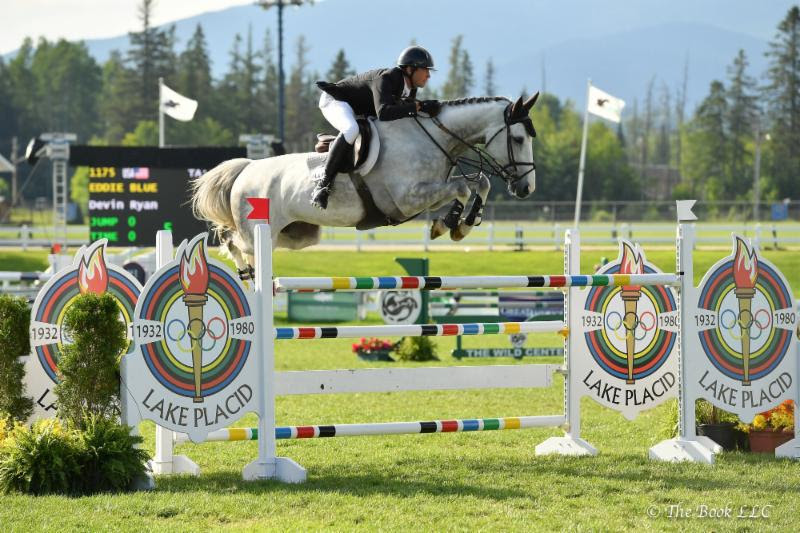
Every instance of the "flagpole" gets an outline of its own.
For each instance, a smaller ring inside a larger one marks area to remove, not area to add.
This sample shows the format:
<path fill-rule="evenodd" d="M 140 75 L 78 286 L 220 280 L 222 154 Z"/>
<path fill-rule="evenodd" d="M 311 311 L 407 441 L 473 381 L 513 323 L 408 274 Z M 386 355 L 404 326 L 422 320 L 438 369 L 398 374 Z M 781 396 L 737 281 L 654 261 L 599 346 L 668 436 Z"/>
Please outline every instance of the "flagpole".
<path fill-rule="evenodd" d="M 159 95 L 158 99 L 159 119 L 159 148 L 163 148 L 165 144 L 164 116 L 162 104 L 163 99 L 162 92 L 163 82 L 163 78 L 159 76 Z"/>
<path fill-rule="evenodd" d="M 580 220 L 583 184 L 588 133 L 589 111 L 589 96 L 591 85 L 591 79 L 587 79 L 587 91 L 585 112 L 584 116 L 583 131 L 581 147 L 578 179 L 574 220 L 574 226 L 577 230 Z"/>

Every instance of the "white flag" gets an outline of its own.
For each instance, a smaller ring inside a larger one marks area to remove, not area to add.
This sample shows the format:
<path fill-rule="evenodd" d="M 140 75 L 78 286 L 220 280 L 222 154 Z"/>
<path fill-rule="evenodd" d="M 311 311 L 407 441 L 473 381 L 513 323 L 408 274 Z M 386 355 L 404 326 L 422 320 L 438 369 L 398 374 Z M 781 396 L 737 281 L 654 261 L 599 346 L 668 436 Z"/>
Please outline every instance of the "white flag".
<path fill-rule="evenodd" d="M 625 105 L 624 101 L 609 94 L 593 86 L 589 86 L 589 93 L 588 112 L 616 123 L 621 122 L 621 114 Z"/>
<path fill-rule="evenodd" d="M 162 112 L 179 121 L 191 121 L 193 118 L 198 105 L 197 101 L 181 95 L 168 87 L 162 83 L 160 87 L 160 108 Z"/>

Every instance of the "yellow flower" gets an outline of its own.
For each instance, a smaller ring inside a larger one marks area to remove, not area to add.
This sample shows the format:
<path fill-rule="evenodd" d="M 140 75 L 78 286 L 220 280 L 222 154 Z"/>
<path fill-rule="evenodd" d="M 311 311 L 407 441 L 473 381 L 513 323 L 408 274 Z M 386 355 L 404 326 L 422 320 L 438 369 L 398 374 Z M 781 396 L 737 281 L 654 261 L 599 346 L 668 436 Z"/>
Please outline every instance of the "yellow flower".
<path fill-rule="evenodd" d="M 761 430 L 766 429 L 767 425 L 767 420 L 765 416 L 761 414 L 755 416 L 753 420 L 752 425 L 754 429 Z"/>

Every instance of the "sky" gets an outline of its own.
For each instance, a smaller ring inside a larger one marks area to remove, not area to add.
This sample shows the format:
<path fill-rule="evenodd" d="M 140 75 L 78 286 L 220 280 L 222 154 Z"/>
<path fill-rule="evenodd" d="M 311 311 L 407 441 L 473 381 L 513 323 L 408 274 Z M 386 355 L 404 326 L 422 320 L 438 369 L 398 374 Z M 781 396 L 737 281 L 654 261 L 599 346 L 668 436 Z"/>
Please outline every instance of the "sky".
<path fill-rule="evenodd" d="M 35 40 L 42 36 L 51 41 L 62 37 L 71 40 L 111 37 L 132 31 L 137 31 L 142 27 L 138 17 L 138 10 L 141 0 L 4 0 L 0 9 L 0 55 L 18 48 L 24 38 L 30 36 Z M 215 11 L 234 6 L 254 3 L 254 0 L 155 0 L 153 25 L 159 25 L 209 11 Z"/>

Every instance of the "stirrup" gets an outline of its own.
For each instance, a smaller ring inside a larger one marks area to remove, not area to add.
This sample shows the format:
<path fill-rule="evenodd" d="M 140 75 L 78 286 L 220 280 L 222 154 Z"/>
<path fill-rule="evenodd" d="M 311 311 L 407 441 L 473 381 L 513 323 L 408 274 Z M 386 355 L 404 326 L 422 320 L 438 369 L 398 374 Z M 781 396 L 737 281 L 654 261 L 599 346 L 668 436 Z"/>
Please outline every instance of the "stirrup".
<path fill-rule="evenodd" d="M 254 268 L 249 265 L 244 269 L 239 269 L 238 272 L 239 278 L 243 281 L 254 280 Z"/>

